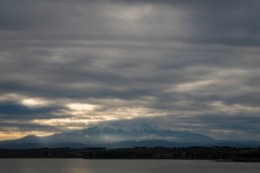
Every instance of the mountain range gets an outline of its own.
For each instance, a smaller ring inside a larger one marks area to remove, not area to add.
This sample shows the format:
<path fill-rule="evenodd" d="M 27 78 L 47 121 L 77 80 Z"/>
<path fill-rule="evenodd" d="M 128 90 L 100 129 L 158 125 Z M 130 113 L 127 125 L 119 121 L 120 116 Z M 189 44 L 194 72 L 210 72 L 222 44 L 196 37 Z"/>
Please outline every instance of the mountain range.
<path fill-rule="evenodd" d="M 70 131 L 59 133 L 54 134 L 49 136 L 41 137 L 31 135 L 18 139 L 14 140 L 2 141 L 0 143 L 0 148 L 21 149 L 38 148 L 42 148 L 46 147 L 53 148 L 67 147 L 74 148 L 97 147 L 115 148 L 136 147 L 140 146 L 149 147 L 159 146 L 170 147 L 206 146 L 219 145 L 231 146 L 254 147 L 259 146 L 260 144 L 258 141 L 225 141 L 217 140 L 205 135 L 191 132 L 187 131 L 176 131 L 168 129 L 160 128 L 155 125 L 143 122 L 139 122 L 119 121 L 121 122 L 113 121 L 115 122 L 110 122 L 91 126 L 87 128 L 79 130 Z"/>

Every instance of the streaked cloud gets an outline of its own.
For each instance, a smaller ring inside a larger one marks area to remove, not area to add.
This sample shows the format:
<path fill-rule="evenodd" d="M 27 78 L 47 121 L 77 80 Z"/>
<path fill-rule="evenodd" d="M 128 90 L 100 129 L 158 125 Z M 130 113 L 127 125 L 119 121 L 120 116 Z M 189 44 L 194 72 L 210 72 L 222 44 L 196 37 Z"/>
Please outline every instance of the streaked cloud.
<path fill-rule="evenodd" d="M 259 128 L 260 74 L 259 46 L 260 40 L 259 8 L 260 3 L 256 0 L 238 0 L 220 1 L 210 0 L 205 1 L 167 0 L 156 1 L 150 0 L 132 1 L 122 0 L 103 0 L 91 1 L 77 0 L 73 1 L 43 0 L 34 1 L 30 0 L 19 1 L 11 0 L 1 0 L 0 5 L 0 114 L 2 139 L 7 139 L 32 133 L 39 134 L 48 134 L 86 127 L 93 123 L 100 123 L 113 120 L 140 119 L 173 129 L 193 131 L 221 139 L 233 138 L 252 139 L 254 135 L 260 141 L 257 129 Z"/>

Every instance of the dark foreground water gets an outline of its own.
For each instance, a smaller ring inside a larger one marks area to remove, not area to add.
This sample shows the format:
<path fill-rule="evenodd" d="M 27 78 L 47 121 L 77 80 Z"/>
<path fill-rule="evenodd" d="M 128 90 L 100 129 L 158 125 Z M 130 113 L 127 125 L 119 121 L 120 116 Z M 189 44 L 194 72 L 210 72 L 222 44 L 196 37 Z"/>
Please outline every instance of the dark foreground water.
<path fill-rule="evenodd" d="M 245 163 L 202 161 L 173 160 L 95 160 L 73 159 L 0 159 L 0 172 L 3 173 L 259 173 L 260 169 L 260 163 Z"/>

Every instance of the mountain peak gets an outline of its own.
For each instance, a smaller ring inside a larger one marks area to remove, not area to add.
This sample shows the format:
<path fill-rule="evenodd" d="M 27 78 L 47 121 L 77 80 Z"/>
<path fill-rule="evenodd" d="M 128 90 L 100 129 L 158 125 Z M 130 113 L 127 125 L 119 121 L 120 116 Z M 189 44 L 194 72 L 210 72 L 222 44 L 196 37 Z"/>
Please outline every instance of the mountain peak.
<path fill-rule="evenodd" d="M 21 142 L 38 142 L 41 138 L 35 135 L 28 135 L 22 138 L 18 140 Z"/>
<path fill-rule="evenodd" d="M 28 135 L 22 138 L 23 139 L 35 139 L 39 137 L 35 135 L 34 135 Z"/>

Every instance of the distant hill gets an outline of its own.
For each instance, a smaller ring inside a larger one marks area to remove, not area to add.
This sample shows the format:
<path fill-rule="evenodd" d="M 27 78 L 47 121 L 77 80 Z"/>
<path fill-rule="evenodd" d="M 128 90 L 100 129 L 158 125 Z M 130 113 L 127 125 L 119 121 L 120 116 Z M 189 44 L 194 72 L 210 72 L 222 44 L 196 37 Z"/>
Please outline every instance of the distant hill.
<path fill-rule="evenodd" d="M 27 136 L 23 138 L 15 140 L 3 141 L 0 142 L 0 148 L 22 149 L 35 148 L 41 148 L 46 147 L 55 148 L 68 147 L 73 148 L 96 147 L 118 148 L 142 146 L 149 147 L 157 146 L 172 147 L 176 146 L 180 147 L 199 146 L 210 146 L 214 145 L 225 146 L 238 146 L 242 147 L 253 146 L 260 146 L 259 142 L 251 141 L 219 141 L 212 138 L 204 135 L 186 131 L 175 131 L 168 129 L 159 128 L 155 125 L 150 124 L 141 122 L 137 123 L 132 123 L 128 121 L 118 122 L 113 122 L 105 123 L 94 126 L 89 127 L 81 130 L 76 130 L 67 132 L 59 133 L 44 137 L 38 137 L 33 135 Z"/>

